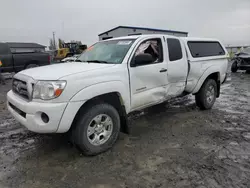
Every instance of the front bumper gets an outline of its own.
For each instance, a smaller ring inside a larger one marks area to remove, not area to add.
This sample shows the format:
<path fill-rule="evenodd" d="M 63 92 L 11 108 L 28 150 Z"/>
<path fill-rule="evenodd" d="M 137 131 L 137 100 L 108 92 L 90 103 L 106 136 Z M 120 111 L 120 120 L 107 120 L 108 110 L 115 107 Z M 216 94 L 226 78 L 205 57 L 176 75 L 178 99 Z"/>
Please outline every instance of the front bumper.
<path fill-rule="evenodd" d="M 240 64 L 239 66 L 238 64 L 238 69 L 241 70 L 250 70 L 250 65 L 244 65 Z"/>
<path fill-rule="evenodd" d="M 47 103 L 29 102 L 24 100 L 18 96 L 12 91 L 12 90 L 8 92 L 7 97 L 7 107 L 10 112 L 14 117 L 14 118 L 28 129 L 33 132 L 42 133 L 53 133 L 57 132 L 62 117 L 65 109 L 66 109 L 68 103 Z M 42 113 L 46 113 L 49 118 L 49 121 L 45 123 L 42 119 L 41 116 Z"/>

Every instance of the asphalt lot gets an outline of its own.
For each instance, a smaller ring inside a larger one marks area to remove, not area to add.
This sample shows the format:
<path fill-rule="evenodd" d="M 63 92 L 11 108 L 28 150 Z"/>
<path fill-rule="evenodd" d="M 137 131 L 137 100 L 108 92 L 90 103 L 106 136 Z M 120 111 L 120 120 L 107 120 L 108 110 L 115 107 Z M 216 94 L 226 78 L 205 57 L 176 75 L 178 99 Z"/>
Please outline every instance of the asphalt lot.
<path fill-rule="evenodd" d="M 194 105 L 194 96 L 188 96 L 178 99 L 167 104 L 157 106 L 140 113 L 133 114 L 130 118 L 131 134 L 127 135 L 121 134 L 118 142 L 112 150 L 95 157 L 84 157 L 73 147 L 68 143 L 65 135 L 44 135 L 31 133 L 17 123 L 10 115 L 6 109 L 6 94 L 12 85 L 10 80 L 6 87 L 0 86 L 0 187 L 45 188 L 56 187 L 60 188 L 79 187 L 102 188 L 165 187 L 176 187 L 183 188 L 187 187 L 212 188 L 250 187 L 250 121 L 249 117 L 250 109 L 250 74 L 238 73 L 231 75 L 231 81 L 226 83 L 222 86 L 221 97 L 217 100 L 213 109 L 208 111 L 201 111 Z"/>

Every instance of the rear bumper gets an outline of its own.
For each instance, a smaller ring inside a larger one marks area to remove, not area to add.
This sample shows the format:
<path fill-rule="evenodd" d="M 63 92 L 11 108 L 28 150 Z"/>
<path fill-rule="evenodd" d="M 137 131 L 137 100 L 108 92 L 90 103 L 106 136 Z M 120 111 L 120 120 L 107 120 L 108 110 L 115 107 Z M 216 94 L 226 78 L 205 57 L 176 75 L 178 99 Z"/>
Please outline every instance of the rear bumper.
<path fill-rule="evenodd" d="M 228 76 L 228 73 L 226 73 L 225 77 L 222 83 L 220 84 L 224 84 L 227 80 Z"/>

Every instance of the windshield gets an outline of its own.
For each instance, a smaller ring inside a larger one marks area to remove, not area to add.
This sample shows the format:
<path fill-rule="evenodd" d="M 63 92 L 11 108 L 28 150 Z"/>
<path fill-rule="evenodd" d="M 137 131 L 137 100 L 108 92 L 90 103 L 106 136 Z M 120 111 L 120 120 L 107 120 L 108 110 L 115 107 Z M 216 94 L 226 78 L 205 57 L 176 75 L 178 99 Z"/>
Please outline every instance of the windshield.
<path fill-rule="evenodd" d="M 78 61 L 85 62 L 106 63 L 114 64 L 118 64 L 122 63 L 123 60 L 129 49 L 135 40 L 131 40 L 126 39 L 128 40 L 117 40 L 105 41 L 99 42 L 88 48 L 77 60 Z"/>

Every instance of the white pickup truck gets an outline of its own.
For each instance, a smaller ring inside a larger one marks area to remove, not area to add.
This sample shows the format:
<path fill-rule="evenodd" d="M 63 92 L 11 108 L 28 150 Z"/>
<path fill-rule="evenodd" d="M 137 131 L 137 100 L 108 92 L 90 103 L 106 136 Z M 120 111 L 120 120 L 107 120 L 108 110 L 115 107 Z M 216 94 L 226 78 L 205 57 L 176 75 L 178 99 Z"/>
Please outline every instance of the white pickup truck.
<path fill-rule="evenodd" d="M 16 74 L 13 79 L 13 89 L 7 93 L 8 109 L 15 118 L 19 122 L 31 131 L 39 133 L 61 133 L 70 132 L 75 144 L 85 155 L 95 155 L 105 151 L 112 147 L 116 141 L 120 131 L 127 132 L 127 116 L 130 112 L 143 109 L 150 106 L 164 102 L 172 98 L 188 94 L 194 94 L 197 105 L 202 110 L 211 108 L 220 93 L 220 86 L 226 78 L 226 74 L 228 63 L 226 50 L 220 42 L 214 39 L 184 38 L 162 35 L 142 35 L 117 38 L 99 42 L 90 47 L 73 63 L 59 64 L 25 70 Z"/>

